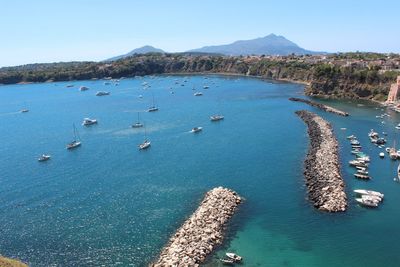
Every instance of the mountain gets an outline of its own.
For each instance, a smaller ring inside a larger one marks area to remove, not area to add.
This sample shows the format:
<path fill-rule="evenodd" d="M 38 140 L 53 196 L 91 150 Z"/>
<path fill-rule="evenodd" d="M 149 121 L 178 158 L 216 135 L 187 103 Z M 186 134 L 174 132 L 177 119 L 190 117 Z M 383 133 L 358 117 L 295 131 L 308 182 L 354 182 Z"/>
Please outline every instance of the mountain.
<path fill-rule="evenodd" d="M 113 61 L 131 56 L 137 54 L 156 53 L 164 53 L 166 52 L 161 49 L 159 49 L 148 45 L 138 48 L 135 49 L 126 54 L 113 57 L 106 60 L 104 61 Z"/>
<path fill-rule="evenodd" d="M 228 55 L 236 55 L 234 56 L 243 55 L 288 55 L 293 53 L 296 54 L 312 54 L 325 53 L 321 52 L 310 51 L 302 48 L 298 46 L 298 45 L 282 36 L 274 35 L 276 34 L 271 34 L 264 37 L 250 40 L 242 40 L 231 43 L 232 44 L 213 46 L 207 46 L 200 48 L 187 51 L 190 52 L 216 53 Z"/>

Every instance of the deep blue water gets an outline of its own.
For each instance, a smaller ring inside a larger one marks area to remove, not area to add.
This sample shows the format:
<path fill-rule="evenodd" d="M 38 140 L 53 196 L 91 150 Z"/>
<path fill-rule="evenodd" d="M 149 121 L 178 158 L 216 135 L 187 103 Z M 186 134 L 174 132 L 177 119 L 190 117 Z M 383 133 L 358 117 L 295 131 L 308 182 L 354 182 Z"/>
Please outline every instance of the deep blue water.
<path fill-rule="evenodd" d="M 383 112 L 374 105 L 366 103 L 362 106 L 346 101 L 329 101 L 329 104 L 350 112 L 351 116 L 346 118 L 322 112 L 304 104 L 287 101 L 288 97 L 302 95 L 303 85 L 271 82 L 248 78 L 213 76 L 170 76 L 162 76 L 120 80 L 119 86 L 104 85 L 102 81 L 88 81 L 72 82 L 76 87 L 66 88 L 67 83 L 54 83 L 0 86 L 0 154 L 0 253 L 6 256 L 19 258 L 33 266 L 145 266 L 155 258 L 170 236 L 195 209 L 206 191 L 220 185 L 234 189 L 246 199 L 239 212 L 230 225 L 225 244 L 210 259 L 207 266 L 220 266 L 216 259 L 227 251 L 235 251 L 245 258 L 243 266 L 399 266 L 400 184 L 393 182 L 397 163 L 377 157 L 381 150 L 369 143 L 367 134 L 370 128 L 387 132 L 390 144 L 399 137 L 393 126 L 400 121 L 400 116 L 394 114 L 383 123 L 374 117 Z M 302 171 L 308 143 L 305 125 L 293 112 L 300 109 L 312 110 L 332 122 L 339 141 L 349 207 L 347 213 L 331 214 L 318 212 L 308 201 Z M 373 179 L 367 182 L 355 180 L 346 162 L 351 159 L 350 146 L 345 137 L 355 133 L 372 159 L 370 173 Z M 357 205 L 351 192 L 355 188 L 373 189 L 385 193 L 384 203 L 377 209 L 366 209 Z M 129 126 L 136 121 L 137 112 L 141 112 L 152 147 L 146 151 L 138 151 L 137 146 L 144 138 L 144 129 L 133 129 Z M 77 126 L 83 145 L 74 151 L 67 151 L 64 146 L 72 139 L 72 123 Z M 97 118 L 100 124 L 90 127 L 80 126 L 83 117 Z M 143 112 L 152 103 L 152 94 L 161 110 L 153 113 Z M 208 121 L 212 113 L 222 113 L 226 120 L 215 123 Z M 53 159 L 44 163 L 37 162 L 36 158 L 43 153 L 50 153 Z M 97 90 L 110 90 L 111 96 L 98 97 L 93 96 Z M 188 133 L 193 126 L 203 126 L 203 132 L 196 134 Z M 205 95 L 194 98 L 193 86 Z M 85 92 L 78 92 L 81 84 L 91 88 Z M 144 91 L 141 84 L 145 81 L 152 86 Z M 29 113 L 18 113 L 21 108 L 30 108 Z M 203 85 L 210 85 L 210 90 L 202 89 Z"/>

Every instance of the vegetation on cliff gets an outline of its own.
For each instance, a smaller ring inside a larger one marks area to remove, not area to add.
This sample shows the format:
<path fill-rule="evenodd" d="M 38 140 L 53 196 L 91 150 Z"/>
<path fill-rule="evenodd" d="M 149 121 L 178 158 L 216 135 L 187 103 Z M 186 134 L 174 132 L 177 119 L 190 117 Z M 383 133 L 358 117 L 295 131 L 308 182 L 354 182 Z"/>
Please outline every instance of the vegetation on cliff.
<path fill-rule="evenodd" d="M 306 93 L 315 96 L 326 96 L 338 98 L 363 98 L 381 100 L 385 98 L 389 90 L 390 84 L 394 82 L 396 77 L 400 73 L 396 70 L 383 70 L 382 66 L 389 63 L 398 69 L 400 60 L 399 55 L 389 55 L 362 53 L 336 54 L 327 56 L 280 56 L 270 57 L 260 56 L 232 57 L 215 55 L 171 54 L 150 53 L 143 55 L 137 55 L 112 62 L 73 62 L 63 63 L 33 64 L 14 67 L 5 67 L 0 69 L 0 84 L 10 84 L 24 82 L 35 82 L 58 81 L 81 80 L 108 77 L 116 78 L 168 73 L 224 73 L 259 76 L 270 79 L 298 81 L 307 83 Z"/>

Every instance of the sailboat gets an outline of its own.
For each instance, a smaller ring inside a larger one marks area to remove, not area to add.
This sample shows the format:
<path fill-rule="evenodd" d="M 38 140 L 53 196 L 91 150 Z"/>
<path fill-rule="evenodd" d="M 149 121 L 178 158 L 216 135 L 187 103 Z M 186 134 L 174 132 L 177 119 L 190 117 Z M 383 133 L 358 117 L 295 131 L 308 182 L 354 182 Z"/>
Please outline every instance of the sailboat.
<path fill-rule="evenodd" d="M 143 127 L 143 124 L 140 122 L 139 111 L 138 114 L 137 122 L 130 127 L 134 128 L 138 128 Z"/>
<path fill-rule="evenodd" d="M 152 143 L 148 140 L 147 139 L 146 133 L 146 129 L 145 127 L 145 132 L 144 139 L 143 143 L 142 143 L 138 145 L 139 149 L 139 150 L 143 150 L 149 148 L 151 144 Z"/>
<path fill-rule="evenodd" d="M 73 133 L 74 137 L 73 141 L 67 144 L 66 148 L 69 149 L 73 149 L 80 146 L 81 144 L 81 143 L 80 139 L 79 134 L 75 126 L 75 124 L 73 124 Z"/>
<path fill-rule="evenodd" d="M 155 106 L 154 95 L 153 93 L 153 102 L 152 106 L 149 107 L 148 112 L 151 112 L 158 111 L 158 107 Z"/>

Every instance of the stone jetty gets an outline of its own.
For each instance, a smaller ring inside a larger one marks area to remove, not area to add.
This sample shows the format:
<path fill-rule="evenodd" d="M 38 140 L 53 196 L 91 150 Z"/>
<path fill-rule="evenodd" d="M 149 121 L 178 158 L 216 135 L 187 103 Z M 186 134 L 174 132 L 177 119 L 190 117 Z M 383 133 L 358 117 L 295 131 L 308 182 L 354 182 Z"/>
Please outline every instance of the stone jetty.
<path fill-rule="evenodd" d="M 305 103 L 311 106 L 318 108 L 327 112 L 329 112 L 342 116 L 349 116 L 349 113 L 345 112 L 329 106 L 312 101 L 306 99 L 298 98 L 290 97 L 292 98 L 289 98 L 290 101 L 301 102 Z"/>
<path fill-rule="evenodd" d="M 150 266 L 159 267 L 174 266 L 199 266 L 213 250 L 217 246 L 222 243 L 224 229 L 227 222 L 232 216 L 242 200 L 238 194 L 231 190 L 222 187 L 218 187 L 207 192 L 203 200 L 198 208 L 191 216 L 178 230 L 170 239 L 167 245 L 163 249 L 158 259 L 155 263 L 151 263 Z"/>
<path fill-rule="evenodd" d="M 304 173 L 308 190 L 309 198 L 317 209 L 330 212 L 346 211 L 347 206 L 347 198 L 344 189 L 345 185 L 342 177 L 340 171 L 338 152 L 338 143 L 333 133 L 331 125 L 321 117 L 309 111 L 302 110 L 295 113 L 308 125 L 308 132 L 310 139 L 310 147 L 305 162 L 305 169 Z"/>

